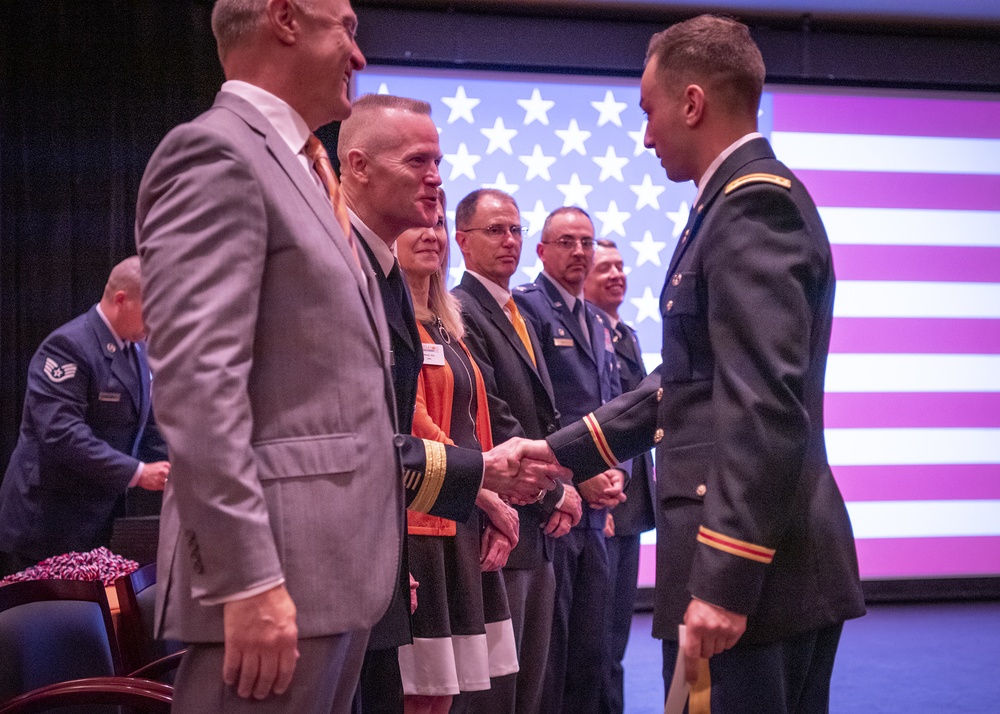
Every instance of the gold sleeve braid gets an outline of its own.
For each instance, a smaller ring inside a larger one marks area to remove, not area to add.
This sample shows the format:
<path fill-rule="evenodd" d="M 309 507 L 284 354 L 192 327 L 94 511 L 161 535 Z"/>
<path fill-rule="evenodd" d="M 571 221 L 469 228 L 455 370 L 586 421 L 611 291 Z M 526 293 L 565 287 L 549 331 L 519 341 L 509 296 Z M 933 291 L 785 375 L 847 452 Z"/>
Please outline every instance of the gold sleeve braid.
<path fill-rule="evenodd" d="M 428 513 L 435 503 L 440 493 L 444 480 L 447 459 L 445 447 L 443 443 L 422 439 L 425 451 L 425 465 L 423 481 L 416 496 L 409 506 L 410 510 L 423 513 Z"/>

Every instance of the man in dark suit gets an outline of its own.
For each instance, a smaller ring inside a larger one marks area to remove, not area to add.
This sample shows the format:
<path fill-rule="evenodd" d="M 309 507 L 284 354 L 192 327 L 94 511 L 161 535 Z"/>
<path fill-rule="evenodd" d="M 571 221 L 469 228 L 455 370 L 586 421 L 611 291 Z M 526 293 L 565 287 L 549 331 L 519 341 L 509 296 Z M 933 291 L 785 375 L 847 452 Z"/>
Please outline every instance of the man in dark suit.
<path fill-rule="evenodd" d="M 514 294 L 515 302 L 535 329 L 552 382 L 556 405 L 564 423 L 572 423 L 622 393 L 608 317 L 583 300 L 583 284 L 593 261 L 594 228 L 591 219 L 581 208 L 567 207 L 554 210 L 546 219 L 537 252 L 545 268 L 534 283 L 518 287 Z M 625 475 L 619 464 L 608 462 L 605 472 L 584 478 L 574 473 L 574 481 L 587 506 L 579 524 L 555 543 L 556 598 L 542 712 L 597 712 L 604 667 L 608 566 L 604 532 L 608 509 L 621 501 Z"/>
<path fill-rule="evenodd" d="M 654 507 L 655 491 L 651 454 L 646 452 L 632 459 L 631 478 L 625 491 L 626 501 L 609 513 L 609 536 L 607 540 L 611 592 L 608 611 L 607 657 L 600 709 L 602 714 L 620 714 L 624 711 L 623 660 L 627 644 L 636 597 L 640 547 L 640 534 L 655 527 Z M 613 240 L 597 240 L 592 268 L 586 279 L 584 289 L 586 299 L 604 311 L 610 318 L 623 393 L 635 389 L 647 375 L 635 330 L 620 320 L 618 310 L 625 297 L 627 283 L 622 257 Z"/>
<path fill-rule="evenodd" d="M 702 695 L 709 692 L 713 712 L 823 712 L 828 710 L 829 685 L 843 621 L 865 613 L 849 516 L 827 462 L 823 426 L 824 376 L 830 336 L 835 281 L 828 239 L 815 206 L 804 186 L 774 155 L 766 139 L 757 132 L 757 114 L 765 74 L 763 60 L 746 27 L 729 19 L 701 15 L 652 37 L 641 83 L 641 106 L 648 116 L 645 146 L 654 149 L 671 181 L 696 181 L 699 192 L 667 273 L 661 299 L 664 363 L 635 390 L 548 438 L 560 461 L 582 475 L 603 469 L 608 452 L 617 460 L 656 446 L 658 518 L 655 635 L 664 639 L 664 679 L 670 681 L 679 649 L 687 678 Z M 678 625 L 686 624 L 686 642 L 678 644 Z"/>
<path fill-rule="evenodd" d="M 519 209 L 511 196 L 494 188 L 474 191 L 460 201 L 456 209 L 456 240 L 465 260 L 466 271 L 454 292 L 461 303 L 466 330 L 465 341 L 482 371 L 489 399 L 493 439 L 496 444 L 517 436 L 540 440 L 558 429 L 558 414 L 543 351 L 531 324 L 522 317 L 510 294 L 509 281 L 518 268 L 522 241 Z M 458 695 L 455 709 L 528 714 L 540 713 L 542 685 L 548 655 L 555 590 L 555 576 L 552 564 L 553 537 L 565 535 L 581 518 L 580 497 L 572 485 L 559 485 L 539 503 L 518 507 L 520 523 L 519 539 L 502 570 L 515 634 L 520 672 L 493 682 L 489 690 Z"/>
<path fill-rule="evenodd" d="M 19 438 L 0 489 L 0 576 L 17 572 L 47 557 L 109 545 L 114 517 L 125 514 L 126 491 L 132 487 L 161 492 L 169 472 L 165 445 L 156 430 L 150 407 L 150 371 L 145 352 L 139 257 L 130 257 L 113 267 L 101 300 L 86 313 L 55 330 L 43 342 L 29 364 L 28 383 Z"/>
<path fill-rule="evenodd" d="M 397 409 L 397 430 L 404 435 L 411 431 L 419 371 L 422 364 L 422 349 L 410 294 L 392 249 L 399 235 L 409 228 L 433 226 L 438 214 L 438 193 L 441 182 L 438 167 L 441 157 L 437 130 L 430 116 L 431 106 L 421 101 L 389 95 L 368 94 L 353 103 L 351 116 L 341 124 L 338 142 L 342 186 L 355 238 L 371 265 L 380 293 L 390 337 L 392 381 Z M 402 711 L 403 693 L 396 648 L 411 642 L 408 576 L 405 565 L 388 610 L 371 631 L 354 710 L 366 714 Z M 407 507 L 416 508 L 428 500 L 428 490 L 436 488 L 435 514 L 448 507 L 470 513 L 483 475 L 481 468 L 464 469 L 457 455 L 465 450 L 448 447 L 448 467 L 440 484 L 405 481 Z M 516 542 L 516 530 L 505 535 Z M 486 473 L 486 485 L 490 487 L 492 474 Z M 404 537 L 403 563 L 407 559 Z"/>

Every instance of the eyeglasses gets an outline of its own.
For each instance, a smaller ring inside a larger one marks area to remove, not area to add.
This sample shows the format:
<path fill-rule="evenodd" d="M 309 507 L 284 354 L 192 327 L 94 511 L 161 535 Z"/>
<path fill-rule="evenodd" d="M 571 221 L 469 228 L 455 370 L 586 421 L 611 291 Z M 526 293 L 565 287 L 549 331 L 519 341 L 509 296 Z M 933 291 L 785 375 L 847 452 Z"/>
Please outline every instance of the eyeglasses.
<path fill-rule="evenodd" d="M 595 241 L 592 239 L 572 239 L 563 237 L 553 241 L 540 241 L 544 244 L 549 245 L 554 245 L 563 250 L 572 250 L 577 246 L 581 247 L 584 251 L 588 251 L 594 249 Z"/>
<path fill-rule="evenodd" d="M 483 228 L 476 228 L 460 229 L 464 232 L 481 231 L 486 233 L 490 238 L 497 239 L 503 238 L 509 232 L 515 238 L 521 238 L 526 228 L 520 225 L 516 225 L 506 226 L 498 224 L 493 224 Z"/>

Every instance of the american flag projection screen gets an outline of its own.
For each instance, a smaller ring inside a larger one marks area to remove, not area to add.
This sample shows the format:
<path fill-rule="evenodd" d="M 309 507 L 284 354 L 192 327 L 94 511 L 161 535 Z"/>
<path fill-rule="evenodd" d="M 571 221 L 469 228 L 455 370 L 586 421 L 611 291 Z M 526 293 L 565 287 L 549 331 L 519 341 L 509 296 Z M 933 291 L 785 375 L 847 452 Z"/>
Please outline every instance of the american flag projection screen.
<path fill-rule="evenodd" d="M 762 100 L 760 126 L 778 154 L 805 183 L 820 208 L 831 240 L 838 281 L 831 352 L 826 379 L 826 436 L 831 463 L 851 515 L 864 579 L 974 577 L 1000 574 L 1000 97 L 771 87 Z M 533 280 L 542 267 L 534 254 L 544 216 L 560 205 L 579 205 L 593 216 L 597 236 L 616 240 L 631 272 L 621 316 L 637 329 L 648 366 L 658 364 L 661 334 L 658 297 L 672 250 L 686 221 L 695 187 L 669 183 L 655 156 L 641 145 L 644 127 L 636 79 L 371 67 L 357 76 L 357 94 L 383 92 L 424 99 L 431 104 L 444 155 L 440 169 L 451 208 L 471 189 L 492 185 L 514 194 L 528 229 L 515 284 Z M 652 585 L 654 533 L 644 534 L 640 585 Z M 461 254 L 452 246 L 452 281 L 462 274 Z"/>

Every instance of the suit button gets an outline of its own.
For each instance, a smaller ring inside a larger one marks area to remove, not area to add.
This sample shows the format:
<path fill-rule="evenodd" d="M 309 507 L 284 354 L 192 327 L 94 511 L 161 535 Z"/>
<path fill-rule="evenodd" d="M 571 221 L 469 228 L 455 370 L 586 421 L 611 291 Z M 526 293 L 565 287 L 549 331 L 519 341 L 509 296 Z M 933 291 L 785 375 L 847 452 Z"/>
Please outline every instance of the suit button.
<path fill-rule="evenodd" d="M 705 484 L 699 484 L 696 489 L 696 494 L 700 497 L 704 497 L 707 491 L 707 488 Z"/>
<path fill-rule="evenodd" d="M 666 304 L 666 308 L 667 312 L 672 311 L 673 304 L 674 304 L 672 300 L 668 300 Z"/>
<path fill-rule="evenodd" d="M 682 243 L 686 242 L 687 239 L 689 235 L 690 230 L 686 228 L 682 235 L 681 240 Z"/>
<path fill-rule="evenodd" d="M 555 424 L 551 423 L 550 423 L 546 425 L 546 433 L 551 434 L 555 432 L 556 428 Z"/>
<path fill-rule="evenodd" d="M 663 393 L 663 389 L 662 387 L 657 390 L 656 395 L 656 400 L 658 403 L 662 401 Z"/>
<path fill-rule="evenodd" d="M 664 432 L 662 428 L 658 428 L 654 433 L 654 444 L 659 444 L 662 440 L 664 436 Z"/>
<path fill-rule="evenodd" d="M 682 275 L 679 273 L 674 274 L 671 280 L 671 284 L 676 287 L 681 283 L 682 279 Z"/>

